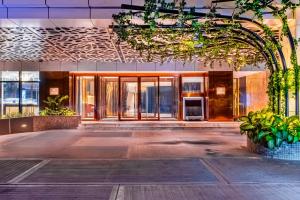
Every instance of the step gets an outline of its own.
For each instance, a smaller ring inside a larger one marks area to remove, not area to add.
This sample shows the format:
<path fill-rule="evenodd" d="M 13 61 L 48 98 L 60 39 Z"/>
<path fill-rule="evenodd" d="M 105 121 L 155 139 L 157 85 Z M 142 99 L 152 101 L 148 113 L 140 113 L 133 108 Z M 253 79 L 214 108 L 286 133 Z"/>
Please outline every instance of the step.
<path fill-rule="evenodd" d="M 186 122 L 175 122 L 177 123 L 171 122 L 170 123 L 164 122 L 114 122 L 116 123 L 108 122 L 93 122 L 95 123 L 88 122 L 84 122 L 80 125 L 80 129 L 95 130 L 95 129 L 100 130 L 195 130 L 200 129 L 198 130 L 209 129 L 220 129 L 220 128 L 228 130 L 239 130 L 239 127 L 240 123 L 238 122 Z"/>

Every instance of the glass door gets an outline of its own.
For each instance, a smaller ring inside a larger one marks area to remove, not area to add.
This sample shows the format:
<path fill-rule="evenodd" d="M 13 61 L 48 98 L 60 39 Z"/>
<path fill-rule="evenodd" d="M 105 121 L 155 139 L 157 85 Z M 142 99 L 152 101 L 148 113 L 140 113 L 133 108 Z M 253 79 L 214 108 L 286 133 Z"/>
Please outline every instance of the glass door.
<path fill-rule="evenodd" d="M 177 78 L 175 77 L 160 77 L 159 90 L 159 98 L 160 106 L 159 104 L 160 115 L 160 119 L 166 119 L 170 118 L 174 119 L 177 118 L 178 102 L 178 97 Z"/>
<path fill-rule="evenodd" d="M 138 92 L 138 77 L 120 77 L 120 120 L 138 120 L 139 103 Z"/>
<path fill-rule="evenodd" d="M 159 100 L 158 89 L 159 81 L 158 77 L 141 77 L 140 80 L 140 93 L 141 97 L 140 105 L 141 109 L 140 110 L 140 115 L 142 120 L 158 120 L 159 118 Z"/>
<path fill-rule="evenodd" d="M 119 106 L 118 102 L 119 96 L 119 81 L 118 77 L 103 77 L 104 85 L 105 97 L 105 118 L 111 118 L 109 119 L 117 118 L 118 116 L 118 110 Z"/>
<path fill-rule="evenodd" d="M 76 97 L 76 109 L 77 113 L 81 115 L 82 119 L 86 119 L 93 120 L 95 117 L 95 77 L 93 76 L 79 76 L 81 77 L 76 77 L 76 90 L 77 88 Z"/>

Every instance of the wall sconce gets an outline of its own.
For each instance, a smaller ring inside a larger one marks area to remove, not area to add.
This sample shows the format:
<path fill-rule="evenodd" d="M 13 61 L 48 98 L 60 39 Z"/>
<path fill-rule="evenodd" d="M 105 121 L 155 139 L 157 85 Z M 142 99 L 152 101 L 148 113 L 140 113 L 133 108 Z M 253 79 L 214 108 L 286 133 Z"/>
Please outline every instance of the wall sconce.
<path fill-rule="evenodd" d="M 53 96 L 52 95 L 54 96 L 55 94 L 55 96 L 58 95 L 59 95 L 59 88 L 50 88 L 49 91 L 49 95 Z"/>
<path fill-rule="evenodd" d="M 218 96 L 222 96 L 226 95 L 226 88 L 223 86 L 220 86 L 216 87 L 216 95 Z"/>

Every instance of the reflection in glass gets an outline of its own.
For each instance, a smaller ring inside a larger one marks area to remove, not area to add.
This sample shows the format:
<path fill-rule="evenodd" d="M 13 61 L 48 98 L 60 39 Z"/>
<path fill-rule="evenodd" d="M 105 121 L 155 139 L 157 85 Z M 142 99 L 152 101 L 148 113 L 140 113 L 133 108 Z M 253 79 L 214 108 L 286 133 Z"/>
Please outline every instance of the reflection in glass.
<path fill-rule="evenodd" d="M 26 83 L 22 83 L 22 104 L 25 105 L 38 105 L 39 99 L 39 83 L 32 83 L 28 82 Z"/>
<path fill-rule="evenodd" d="M 108 118 L 113 118 L 118 116 L 118 78 L 116 77 L 112 77 L 106 78 L 105 76 L 104 80 L 105 84 L 105 100 L 106 104 L 105 109 L 105 117 Z"/>
<path fill-rule="evenodd" d="M 22 71 L 21 74 L 21 80 L 24 81 L 39 81 L 39 72 L 27 71 Z"/>
<path fill-rule="evenodd" d="M 182 92 L 189 93 L 203 93 L 204 91 L 204 78 L 202 77 L 182 77 Z"/>
<path fill-rule="evenodd" d="M 160 85 L 159 92 L 160 114 L 160 118 L 176 118 L 177 106 L 178 106 L 177 101 L 178 103 L 177 98 L 178 98 L 176 90 L 176 78 L 172 77 L 160 77 Z"/>
<path fill-rule="evenodd" d="M 76 109 L 77 113 L 81 115 L 83 119 L 94 119 L 95 114 L 94 110 L 95 106 L 95 96 L 94 81 L 94 77 L 92 76 L 82 76 L 76 78 L 77 85 L 76 100 Z"/>
<path fill-rule="evenodd" d="M 1 83 L 1 114 L 4 115 L 11 113 L 14 113 L 19 112 L 19 82 L 5 82 Z"/>
<path fill-rule="evenodd" d="M 22 112 L 25 113 L 31 113 L 38 114 L 39 110 L 38 108 L 39 102 L 39 83 L 25 82 L 23 82 L 22 85 L 22 94 L 21 92 L 22 98 Z"/>
<path fill-rule="evenodd" d="M 3 81 L 19 81 L 19 72 L 17 71 L 0 71 L 0 80 Z"/>
<path fill-rule="evenodd" d="M 158 119 L 158 77 L 141 77 L 141 115 L 142 119 Z"/>
<path fill-rule="evenodd" d="M 120 78 L 121 84 L 121 119 L 137 119 L 138 117 L 138 78 L 136 77 L 122 77 Z"/>

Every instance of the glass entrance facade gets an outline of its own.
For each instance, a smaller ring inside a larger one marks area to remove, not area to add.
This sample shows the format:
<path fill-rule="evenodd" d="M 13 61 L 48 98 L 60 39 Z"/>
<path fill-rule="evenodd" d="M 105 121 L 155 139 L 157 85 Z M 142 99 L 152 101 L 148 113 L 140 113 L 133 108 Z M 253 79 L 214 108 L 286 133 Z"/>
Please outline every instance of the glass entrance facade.
<path fill-rule="evenodd" d="M 144 74 L 134 73 L 130 74 L 125 73 L 115 74 L 117 73 L 97 74 L 80 74 L 74 73 L 73 76 L 74 94 L 71 98 L 74 99 L 74 107 L 77 113 L 82 116 L 82 120 L 119 120 L 123 121 L 134 120 L 176 120 L 182 118 L 182 98 L 188 96 L 207 96 L 204 82 L 206 75 L 205 73 L 187 74 L 170 74 L 162 73 Z"/>

